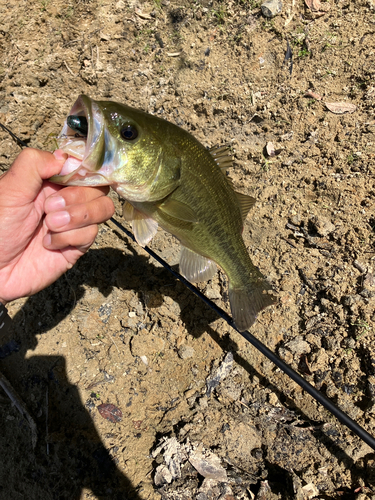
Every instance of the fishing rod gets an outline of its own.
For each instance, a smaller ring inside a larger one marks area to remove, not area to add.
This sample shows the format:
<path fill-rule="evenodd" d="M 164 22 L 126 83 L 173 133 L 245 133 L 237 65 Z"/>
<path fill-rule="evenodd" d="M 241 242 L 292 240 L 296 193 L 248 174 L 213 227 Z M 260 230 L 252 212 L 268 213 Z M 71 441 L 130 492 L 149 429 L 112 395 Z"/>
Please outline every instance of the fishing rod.
<path fill-rule="evenodd" d="M 153 258 L 158 262 L 177 279 L 181 282 L 200 299 L 213 310 L 244 338 L 288 376 L 338 419 L 342 423 L 374 450 L 375 450 L 375 438 L 371 435 L 362 427 L 352 419 L 321 392 L 317 389 L 283 361 L 264 344 L 248 331 L 239 331 L 234 322 L 233 318 L 208 298 L 197 288 L 179 273 L 174 270 L 166 261 L 147 246 L 142 248 Z M 134 242 L 136 242 L 134 235 L 115 219 L 111 217 L 110 221 L 130 238 Z M 0 123 L 0 126 L 5 130 L 10 133 L 12 137 L 25 147 L 29 146 L 21 140 L 6 127 Z"/>

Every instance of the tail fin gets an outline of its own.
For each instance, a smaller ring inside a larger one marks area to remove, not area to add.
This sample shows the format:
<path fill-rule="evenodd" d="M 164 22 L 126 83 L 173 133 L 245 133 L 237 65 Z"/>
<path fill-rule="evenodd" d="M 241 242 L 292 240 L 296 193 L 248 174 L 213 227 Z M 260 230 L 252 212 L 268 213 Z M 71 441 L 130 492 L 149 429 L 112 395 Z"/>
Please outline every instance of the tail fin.
<path fill-rule="evenodd" d="M 255 321 L 258 313 L 265 308 L 275 303 L 277 298 L 267 293 L 267 289 L 271 287 L 265 282 L 264 287 L 258 288 L 251 284 L 240 287 L 232 287 L 229 282 L 229 296 L 232 314 L 236 326 L 240 331 L 244 331 L 250 328 Z"/>

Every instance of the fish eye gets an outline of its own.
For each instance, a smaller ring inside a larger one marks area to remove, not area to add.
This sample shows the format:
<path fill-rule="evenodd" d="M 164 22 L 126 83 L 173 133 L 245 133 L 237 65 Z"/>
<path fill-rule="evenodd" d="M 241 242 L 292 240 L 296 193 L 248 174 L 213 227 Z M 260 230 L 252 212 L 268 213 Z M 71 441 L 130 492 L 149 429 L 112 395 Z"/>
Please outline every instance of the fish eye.
<path fill-rule="evenodd" d="M 121 131 L 121 135 L 123 139 L 130 141 L 135 139 L 138 137 L 138 133 L 137 129 L 134 126 L 130 125 L 126 125 Z"/>

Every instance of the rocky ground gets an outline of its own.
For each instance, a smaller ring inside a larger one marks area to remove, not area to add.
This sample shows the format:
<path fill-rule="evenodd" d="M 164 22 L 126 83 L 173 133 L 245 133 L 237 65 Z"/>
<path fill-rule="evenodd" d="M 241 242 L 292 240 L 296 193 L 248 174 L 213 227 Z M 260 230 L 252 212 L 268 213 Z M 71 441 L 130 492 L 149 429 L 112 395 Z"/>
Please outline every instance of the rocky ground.
<path fill-rule="evenodd" d="M 30 146 L 50 150 L 77 95 L 120 101 L 170 120 L 194 134 L 206 147 L 229 144 L 235 163 L 229 172 L 236 189 L 258 199 L 245 224 L 244 239 L 251 257 L 279 294 L 278 304 L 264 311 L 250 331 L 332 400 L 370 433 L 375 435 L 374 247 L 375 63 L 374 52 L 375 4 L 370 0 L 318 2 L 284 1 L 281 14 L 267 20 L 256 0 L 218 1 L 154 0 L 150 2 L 98 0 L 11 0 L 0 5 L 0 120 Z M 72 270 L 44 292 L 8 305 L 15 329 L 0 341 L 0 368 L 36 422 L 38 439 L 34 448 L 30 426 L 0 390 L 0 497 L 6 499 L 198 499 L 375 499 L 375 463 L 374 452 L 269 362 L 145 252 L 109 222 L 101 226 L 96 243 Z M 221 273 L 198 287 L 217 304 L 229 311 L 225 274 Z M 178 263 L 179 245 L 171 236 L 159 230 L 151 245 L 171 266 Z M 0 170 L 8 169 L 21 148 L 6 132 L 0 132 Z M 121 220 L 121 201 L 112 193 L 117 209 L 116 219 Z M 220 381 L 213 390 L 209 383 L 216 374 Z"/>

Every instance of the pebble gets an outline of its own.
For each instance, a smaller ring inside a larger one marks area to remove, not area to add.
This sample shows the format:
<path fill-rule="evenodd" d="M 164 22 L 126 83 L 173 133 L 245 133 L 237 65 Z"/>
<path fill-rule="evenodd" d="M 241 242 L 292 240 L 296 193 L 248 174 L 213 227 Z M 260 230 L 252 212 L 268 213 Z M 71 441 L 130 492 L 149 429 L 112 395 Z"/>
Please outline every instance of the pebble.
<path fill-rule="evenodd" d="M 181 359 L 186 359 L 194 357 L 195 353 L 195 352 L 194 348 L 182 344 L 178 350 L 178 354 Z"/>
<path fill-rule="evenodd" d="M 218 386 L 221 381 L 225 379 L 232 369 L 233 367 L 233 353 L 229 351 L 222 362 L 219 367 L 211 371 L 210 375 L 206 378 L 207 392 L 207 396 L 209 397 L 214 389 Z"/>
<path fill-rule="evenodd" d="M 221 462 L 219 457 L 213 453 L 208 451 L 205 453 L 195 450 L 197 451 L 191 451 L 189 455 L 189 461 L 198 472 L 202 476 L 209 479 L 213 479 L 219 481 L 227 481 L 227 477 L 226 470 L 221 466 Z"/>
<path fill-rule="evenodd" d="M 285 345 L 289 350 L 298 355 L 306 353 L 309 353 L 311 350 L 309 344 L 300 337 L 296 337 L 295 339 L 285 344 Z"/>
<path fill-rule="evenodd" d="M 310 218 L 310 222 L 313 226 L 316 231 L 319 235 L 324 237 L 329 235 L 330 234 L 335 230 L 335 226 L 328 218 L 314 216 Z"/>
<path fill-rule="evenodd" d="M 159 465 L 156 470 L 154 480 L 156 486 L 162 486 L 162 485 L 171 483 L 173 479 L 172 475 L 167 466 L 163 465 Z"/>
<path fill-rule="evenodd" d="M 193 396 L 197 393 L 197 389 L 195 388 L 194 388 L 187 390 L 184 394 L 185 398 L 188 399 Z"/>
<path fill-rule="evenodd" d="M 266 17 L 271 18 L 281 13 L 282 9 L 282 2 L 279 0 L 266 0 L 261 6 L 261 10 L 263 15 Z"/>

